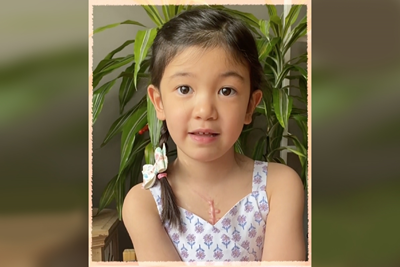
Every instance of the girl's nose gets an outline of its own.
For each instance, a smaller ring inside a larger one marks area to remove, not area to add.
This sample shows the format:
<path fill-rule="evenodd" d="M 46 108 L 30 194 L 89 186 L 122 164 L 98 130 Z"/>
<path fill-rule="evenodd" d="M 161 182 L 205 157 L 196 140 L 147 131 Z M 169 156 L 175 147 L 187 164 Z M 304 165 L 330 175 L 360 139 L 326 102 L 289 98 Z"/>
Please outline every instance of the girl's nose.
<path fill-rule="evenodd" d="M 214 100 L 210 97 L 203 95 L 204 96 L 200 96 L 196 97 L 195 105 L 194 108 L 193 112 L 196 119 L 209 120 L 215 120 L 218 118 L 217 111 L 215 105 Z"/>

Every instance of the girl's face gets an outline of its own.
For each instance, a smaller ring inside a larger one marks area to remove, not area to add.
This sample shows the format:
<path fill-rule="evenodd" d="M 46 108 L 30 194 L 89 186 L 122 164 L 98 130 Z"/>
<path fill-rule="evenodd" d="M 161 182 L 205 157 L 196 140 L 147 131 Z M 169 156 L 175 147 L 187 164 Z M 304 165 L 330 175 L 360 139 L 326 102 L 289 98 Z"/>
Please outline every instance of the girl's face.
<path fill-rule="evenodd" d="M 160 91 L 151 84 L 148 89 L 149 96 L 156 108 L 158 120 L 166 120 L 169 132 L 178 149 L 178 153 L 182 153 L 193 159 L 206 162 L 218 159 L 232 149 L 240 134 L 244 125 L 251 122 L 253 111 L 260 101 L 262 94 L 258 89 L 250 97 L 250 75 L 248 67 L 234 61 L 228 53 L 221 47 L 206 49 L 193 46 L 185 49 L 174 57 L 166 67 L 160 85 Z"/>

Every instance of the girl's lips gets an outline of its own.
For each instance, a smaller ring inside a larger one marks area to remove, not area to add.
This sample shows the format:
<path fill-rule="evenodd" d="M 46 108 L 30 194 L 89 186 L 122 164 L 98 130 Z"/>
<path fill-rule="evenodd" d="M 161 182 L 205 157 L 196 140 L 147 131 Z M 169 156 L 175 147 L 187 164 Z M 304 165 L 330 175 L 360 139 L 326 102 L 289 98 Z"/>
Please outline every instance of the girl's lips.
<path fill-rule="evenodd" d="M 189 134 L 191 138 L 191 139 L 198 143 L 203 144 L 208 144 L 213 142 L 218 138 L 219 134 L 203 134 L 199 132 L 194 132 Z"/>

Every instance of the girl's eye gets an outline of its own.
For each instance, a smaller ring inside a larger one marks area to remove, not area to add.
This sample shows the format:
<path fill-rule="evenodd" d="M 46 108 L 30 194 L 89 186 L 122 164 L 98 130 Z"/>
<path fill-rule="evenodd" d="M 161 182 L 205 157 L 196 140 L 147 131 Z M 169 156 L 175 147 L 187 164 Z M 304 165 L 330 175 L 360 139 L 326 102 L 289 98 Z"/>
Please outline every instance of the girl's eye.
<path fill-rule="evenodd" d="M 179 86 L 177 89 L 179 94 L 184 95 L 185 95 L 191 92 L 192 90 L 193 89 L 188 86 Z"/>
<path fill-rule="evenodd" d="M 221 94 L 225 96 L 228 96 L 233 95 L 237 92 L 233 89 L 228 87 L 223 87 L 225 88 L 220 89 L 219 94 Z"/>

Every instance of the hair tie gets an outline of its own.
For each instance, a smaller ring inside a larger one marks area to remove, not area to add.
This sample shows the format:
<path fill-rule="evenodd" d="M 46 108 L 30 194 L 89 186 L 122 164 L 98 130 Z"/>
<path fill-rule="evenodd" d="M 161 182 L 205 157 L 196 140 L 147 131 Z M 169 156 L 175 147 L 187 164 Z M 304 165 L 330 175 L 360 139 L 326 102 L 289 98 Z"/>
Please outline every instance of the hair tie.
<path fill-rule="evenodd" d="M 167 177 L 167 173 L 164 172 L 162 173 L 157 174 L 157 177 L 159 180 L 165 177 Z"/>
<path fill-rule="evenodd" d="M 168 164 L 168 159 L 166 153 L 165 143 L 163 143 L 163 148 L 157 147 L 154 153 L 155 162 L 154 165 L 150 164 L 145 164 L 142 171 L 143 177 L 143 189 L 147 189 L 151 188 L 154 184 L 156 179 L 161 179 L 167 176 L 167 173 L 164 172 L 167 170 Z"/>

